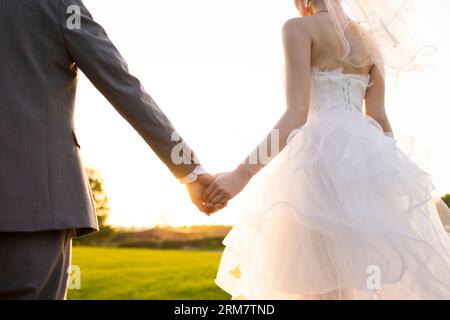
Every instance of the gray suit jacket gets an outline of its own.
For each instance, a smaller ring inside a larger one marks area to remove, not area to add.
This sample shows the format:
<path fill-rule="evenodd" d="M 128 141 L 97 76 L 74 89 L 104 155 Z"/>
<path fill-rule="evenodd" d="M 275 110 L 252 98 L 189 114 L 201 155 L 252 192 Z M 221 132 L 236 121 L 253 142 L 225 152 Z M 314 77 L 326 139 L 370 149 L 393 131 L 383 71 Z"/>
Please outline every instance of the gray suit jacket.
<path fill-rule="evenodd" d="M 172 141 L 173 126 L 149 95 L 144 90 L 138 80 L 128 72 L 126 63 L 109 39 L 102 27 L 95 22 L 81 0 L 0 0 L 0 232 L 56 230 L 76 228 L 79 235 L 98 229 L 94 205 L 85 171 L 79 155 L 79 147 L 75 134 L 73 118 L 78 69 L 82 70 L 96 87 L 143 138 L 176 177 L 182 177 L 192 172 L 195 167 L 195 159 L 192 153 L 184 154 L 184 160 L 180 165 L 171 160 L 172 149 L 181 141 Z M 81 11 L 80 28 L 73 28 L 72 11 L 68 14 L 66 8 L 75 4 Z"/>

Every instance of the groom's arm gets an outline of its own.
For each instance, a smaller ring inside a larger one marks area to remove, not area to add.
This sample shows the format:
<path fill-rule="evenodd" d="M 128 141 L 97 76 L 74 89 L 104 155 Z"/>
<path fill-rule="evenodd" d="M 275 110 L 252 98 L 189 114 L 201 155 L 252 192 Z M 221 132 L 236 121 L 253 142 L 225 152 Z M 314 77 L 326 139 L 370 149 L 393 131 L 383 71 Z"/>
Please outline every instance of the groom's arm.
<path fill-rule="evenodd" d="M 91 15 L 81 0 L 61 0 L 60 17 L 60 22 L 67 49 L 76 64 L 85 74 L 95 86 L 108 100 L 115 108 L 136 130 L 177 178 L 183 178 L 191 174 L 197 166 L 193 152 L 180 152 L 180 146 L 184 145 L 185 150 L 190 150 L 177 133 L 169 120 L 159 108 L 155 102 L 144 90 L 138 79 L 130 74 L 126 63 L 101 26 L 95 22 Z M 71 6 L 77 6 L 72 8 L 79 8 L 81 12 L 80 19 L 74 18 L 69 25 L 67 22 L 69 17 L 67 10 Z M 72 23 L 80 21 L 79 28 Z"/>

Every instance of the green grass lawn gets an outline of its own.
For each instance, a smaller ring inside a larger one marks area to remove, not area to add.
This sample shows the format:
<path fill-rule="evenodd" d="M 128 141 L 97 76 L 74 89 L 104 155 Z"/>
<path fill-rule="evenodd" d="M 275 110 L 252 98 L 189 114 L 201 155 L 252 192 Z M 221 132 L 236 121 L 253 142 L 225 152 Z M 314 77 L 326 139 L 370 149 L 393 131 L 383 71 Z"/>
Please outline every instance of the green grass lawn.
<path fill-rule="evenodd" d="M 81 290 L 69 290 L 67 298 L 77 300 L 84 299 L 229 299 L 230 296 L 218 288 L 213 282 L 221 256 L 221 252 L 169 250 L 134 249 L 87 247 L 74 247 L 72 264 L 81 267 Z"/>

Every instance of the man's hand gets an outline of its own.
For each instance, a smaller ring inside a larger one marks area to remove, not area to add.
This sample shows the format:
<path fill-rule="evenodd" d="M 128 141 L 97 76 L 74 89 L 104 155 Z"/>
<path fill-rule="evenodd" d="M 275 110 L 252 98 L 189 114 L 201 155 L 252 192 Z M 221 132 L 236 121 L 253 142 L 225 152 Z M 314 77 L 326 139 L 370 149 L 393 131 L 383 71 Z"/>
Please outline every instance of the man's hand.
<path fill-rule="evenodd" d="M 208 186 L 213 182 L 214 178 L 211 174 L 205 174 L 198 177 L 197 180 L 192 183 L 186 185 L 189 194 L 192 202 L 196 205 L 198 209 L 208 215 L 208 216 L 213 213 L 224 208 L 226 205 L 226 203 L 222 203 L 208 206 L 205 201 L 202 200 L 202 195 Z"/>

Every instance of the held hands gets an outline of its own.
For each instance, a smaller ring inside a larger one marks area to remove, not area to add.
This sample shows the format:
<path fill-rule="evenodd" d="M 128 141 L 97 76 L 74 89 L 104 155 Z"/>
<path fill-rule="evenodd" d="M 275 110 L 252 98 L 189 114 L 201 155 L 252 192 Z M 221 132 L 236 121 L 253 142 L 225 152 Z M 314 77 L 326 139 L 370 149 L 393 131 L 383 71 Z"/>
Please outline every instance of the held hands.
<path fill-rule="evenodd" d="M 187 189 L 190 196 L 191 200 L 197 207 L 200 211 L 208 215 L 208 216 L 226 207 L 229 201 L 242 191 L 251 179 L 251 175 L 239 166 L 238 168 L 233 171 L 222 173 L 215 176 L 209 174 L 205 174 L 198 177 L 196 181 L 187 185 Z"/>
<path fill-rule="evenodd" d="M 213 180 L 202 194 L 202 199 L 207 207 L 218 208 L 222 206 L 219 210 L 226 206 L 229 200 L 233 198 L 242 191 L 251 179 L 251 175 L 242 168 L 239 167 L 233 171 L 219 174 L 215 176 Z"/>
<path fill-rule="evenodd" d="M 203 193 L 204 193 L 209 185 L 213 182 L 214 178 L 211 174 L 205 174 L 198 177 L 197 180 L 192 183 L 186 185 L 191 200 L 197 207 L 200 211 L 208 215 L 208 216 L 213 213 L 223 208 L 227 205 L 220 204 L 220 203 L 210 206 L 205 203 L 202 198 Z"/>

